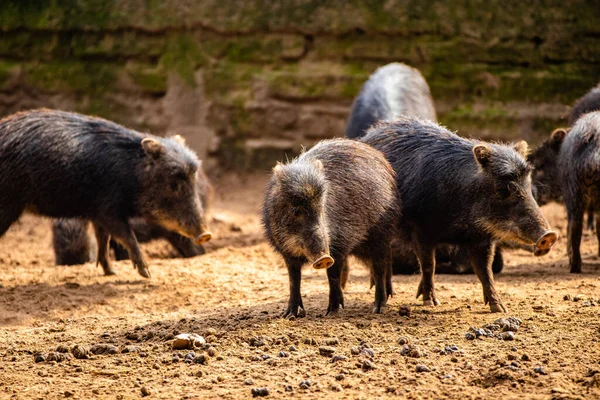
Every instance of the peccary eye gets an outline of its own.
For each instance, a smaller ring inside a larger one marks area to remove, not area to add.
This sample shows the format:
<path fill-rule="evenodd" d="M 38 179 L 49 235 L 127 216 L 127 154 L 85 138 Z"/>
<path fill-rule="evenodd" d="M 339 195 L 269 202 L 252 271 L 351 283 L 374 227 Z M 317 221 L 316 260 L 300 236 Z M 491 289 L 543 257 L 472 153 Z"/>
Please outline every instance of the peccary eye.
<path fill-rule="evenodd" d="M 296 218 L 302 217 L 303 213 L 302 209 L 298 208 L 293 208 L 292 211 L 293 216 Z"/>

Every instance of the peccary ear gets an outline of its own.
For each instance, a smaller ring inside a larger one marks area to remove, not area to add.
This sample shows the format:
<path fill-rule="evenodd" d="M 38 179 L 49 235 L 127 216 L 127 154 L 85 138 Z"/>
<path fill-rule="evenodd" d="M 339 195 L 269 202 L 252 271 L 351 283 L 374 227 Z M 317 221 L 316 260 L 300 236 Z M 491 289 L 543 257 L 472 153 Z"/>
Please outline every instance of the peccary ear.
<path fill-rule="evenodd" d="M 323 171 L 324 169 L 324 168 L 323 164 L 321 160 L 316 159 L 313 163 L 314 163 L 317 168 L 320 170 L 318 171 Z"/>
<path fill-rule="evenodd" d="M 186 145 L 186 142 L 185 138 L 178 134 L 176 134 L 171 137 L 171 138 L 177 142 L 183 145 Z"/>
<path fill-rule="evenodd" d="M 474 146 L 472 150 L 475 158 L 478 163 L 483 167 L 487 166 L 490 160 L 492 151 L 491 149 L 488 145 L 484 144 L 479 144 Z"/>
<path fill-rule="evenodd" d="M 552 145 L 556 148 L 559 148 L 567 134 L 567 130 L 563 128 L 557 128 L 552 132 L 551 137 L 551 141 Z"/>
<path fill-rule="evenodd" d="M 275 177 L 279 178 L 284 174 L 283 165 L 281 162 L 277 162 L 277 164 L 273 168 L 272 170 Z"/>
<path fill-rule="evenodd" d="M 521 140 L 513 145 L 513 147 L 522 157 L 526 159 L 528 155 L 529 151 L 529 148 L 527 142 L 523 140 Z"/>
<path fill-rule="evenodd" d="M 141 143 L 144 150 L 147 155 L 155 159 L 159 158 L 162 153 L 164 152 L 164 148 L 162 144 L 156 140 L 151 138 L 144 138 Z"/>

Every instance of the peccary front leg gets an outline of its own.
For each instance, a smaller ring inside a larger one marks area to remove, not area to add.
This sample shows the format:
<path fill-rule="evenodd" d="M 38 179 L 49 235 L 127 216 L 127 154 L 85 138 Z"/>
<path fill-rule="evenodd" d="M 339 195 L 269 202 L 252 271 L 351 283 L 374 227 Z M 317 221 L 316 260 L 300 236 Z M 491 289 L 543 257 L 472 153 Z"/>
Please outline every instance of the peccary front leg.
<path fill-rule="evenodd" d="M 299 258 L 286 257 L 285 261 L 288 271 L 290 291 L 290 295 L 288 305 L 288 307 L 282 316 L 285 318 L 293 316 L 296 317 L 303 317 L 307 315 L 303 305 L 300 288 L 301 288 L 301 269 L 306 260 Z"/>
<path fill-rule="evenodd" d="M 391 274 L 392 276 L 391 265 L 392 260 L 391 249 L 389 246 L 381 246 L 381 249 L 377 250 L 372 260 L 372 278 L 375 283 L 375 300 L 373 308 L 373 313 L 383 313 L 388 297 L 392 295 Z"/>
<path fill-rule="evenodd" d="M 98 224 L 94 223 L 93 225 L 97 242 L 97 259 L 96 266 L 99 263 L 102 267 L 105 275 L 116 275 L 115 271 L 112 269 L 109 258 L 109 248 L 110 236 L 106 230 Z"/>
<path fill-rule="evenodd" d="M 127 221 L 114 221 L 103 221 L 102 225 L 116 240 L 126 248 L 129 253 L 129 257 L 132 261 L 133 265 L 137 270 L 140 275 L 146 278 L 150 278 L 151 276 L 146 262 L 141 252 L 134 232 Z"/>
<path fill-rule="evenodd" d="M 481 282 L 483 287 L 484 300 L 485 304 L 489 304 L 491 312 L 507 312 L 507 308 L 503 304 L 495 288 L 492 266 L 495 252 L 495 246 L 492 242 L 479 245 L 468 247 L 472 267 L 475 273 Z"/>
<path fill-rule="evenodd" d="M 347 279 L 348 281 L 349 269 L 347 257 L 344 261 L 344 265 L 342 266 L 341 277 L 341 286 L 344 291 L 346 289 Z"/>
<path fill-rule="evenodd" d="M 598 213 L 595 213 L 595 218 L 596 234 L 598 242 L 598 255 L 600 258 L 600 229 L 597 227 L 600 227 L 600 212 L 596 212 Z"/>
<path fill-rule="evenodd" d="M 580 247 L 583 227 L 583 212 L 579 210 L 569 210 L 568 206 L 568 233 L 567 244 L 570 267 L 570 273 L 581 273 L 581 267 L 582 263 L 580 251 Z"/>
<path fill-rule="evenodd" d="M 417 298 L 421 295 L 423 295 L 423 306 L 436 306 L 441 304 L 435 295 L 434 285 L 433 280 L 435 272 L 435 247 L 433 246 L 421 244 L 417 241 L 415 245 L 415 250 L 419 263 L 421 271 L 421 280 L 418 289 Z"/>
<path fill-rule="evenodd" d="M 338 313 L 340 305 L 344 308 L 344 301 L 341 283 L 341 278 L 343 266 L 348 262 L 345 256 L 337 255 L 332 255 L 335 261 L 333 265 L 327 269 L 327 273 L 330 291 L 329 298 L 329 303 L 326 314 L 327 315 L 331 313 Z"/>

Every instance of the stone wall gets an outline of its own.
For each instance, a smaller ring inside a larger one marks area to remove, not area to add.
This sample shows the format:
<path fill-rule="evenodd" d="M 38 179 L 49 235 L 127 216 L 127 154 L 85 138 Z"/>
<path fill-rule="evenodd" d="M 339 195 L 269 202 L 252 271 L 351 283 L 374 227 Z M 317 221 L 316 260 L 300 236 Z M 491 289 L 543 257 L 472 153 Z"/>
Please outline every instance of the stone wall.
<path fill-rule="evenodd" d="M 242 169 L 267 168 L 277 159 L 290 156 L 319 139 L 342 135 L 351 103 L 365 79 L 380 65 L 401 60 L 420 69 L 430 84 L 441 123 L 463 135 L 506 140 L 524 138 L 536 144 L 554 127 L 563 124 L 570 105 L 600 80 L 600 8 L 595 0 L 557 1 L 406 0 L 328 1 L 302 0 L 204 0 L 5 0 L 0 8 L 0 116 L 31 107 L 61 108 L 102 116 L 134 128 L 161 134 L 171 132 L 183 134 L 209 165 Z"/>

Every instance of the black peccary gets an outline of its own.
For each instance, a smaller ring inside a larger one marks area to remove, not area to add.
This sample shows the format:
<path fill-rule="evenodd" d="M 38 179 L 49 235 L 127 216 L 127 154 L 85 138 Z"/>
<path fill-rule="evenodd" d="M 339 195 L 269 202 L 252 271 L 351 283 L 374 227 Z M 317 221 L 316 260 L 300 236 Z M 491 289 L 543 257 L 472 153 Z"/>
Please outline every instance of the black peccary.
<path fill-rule="evenodd" d="M 56 265 L 74 265 L 83 264 L 92 260 L 94 256 L 92 253 L 92 248 L 87 231 L 88 225 L 87 221 L 76 219 L 61 218 L 54 221 L 52 225 L 53 245 Z"/>
<path fill-rule="evenodd" d="M 351 113 L 347 125 L 345 136 L 349 138 L 361 138 L 371 126 L 382 120 L 390 120 L 402 116 L 426 118 L 436 122 L 436 112 L 428 84 L 418 70 L 402 63 L 391 63 L 377 69 L 363 85 L 353 104 Z"/>
<path fill-rule="evenodd" d="M 369 266 L 375 287 L 374 312 L 381 312 L 392 292 L 390 242 L 393 236 L 399 212 L 399 206 L 392 168 L 381 153 L 371 147 L 358 142 L 344 139 L 322 141 L 286 165 L 279 164 L 275 167 L 266 191 L 262 213 L 262 220 L 266 235 L 272 246 L 283 256 L 289 273 L 290 297 L 284 316 L 301 316 L 305 313 L 300 291 L 301 277 L 301 267 L 309 261 L 316 269 L 327 269 L 330 291 L 327 313 L 337 312 L 344 303 L 342 291 L 348 277 L 347 257 L 352 254 L 363 260 Z"/>
<path fill-rule="evenodd" d="M 400 116 L 415 117 L 436 121 L 436 110 L 426 81 L 418 70 L 401 63 L 392 63 L 377 69 L 363 85 L 353 104 L 350 116 L 347 124 L 345 136 L 349 138 L 359 138 L 364 136 L 369 128 L 380 121 L 393 120 Z M 442 246 L 436 250 L 436 260 L 439 265 L 447 266 L 444 272 L 453 273 L 467 273 L 473 271 L 462 251 L 457 246 Z M 411 273 L 419 270 L 417 259 L 409 243 L 404 243 L 400 240 L 395 240 L 392 246 L 393 262 L 393 273 Z M 501 271 L 503 267 L 503 260 L 500 247 L 496 247 L 494 258 L 495 270 Z"/>
<path fill-rule="evenodd" d="M 569 114 L 568 119 L 568 124 L 570 127 L 574 126 L 578 119 L 583 115 L 590 112 L 596 111 L 600 111 L 600 85 L 593 88 L 585 95 L 578 100 L 572 108 Z"/>
<path fill-rule="evenodd" d="M 140 275 L 150 277 L 147 264 L 140 250 L 134 233 L 129 224 L 130 219 L 138 216 L 200 241 L 210 238 L 202 218 L 201 206 L 195 183 L 195 178 L 199 163 L 196 155 L 188 148 L 175 140 L 140 133 L 106 120 L 68 112 L 43 109 L 17 113 L 0 120 L 0 237 L 26 211 L 54 218 L 79 218 L 93 222 L 98 245 L 98 261 L 107 275 L 114 274 L 108 255 L 108 246 L 111 235 L 124 245 Z"/>
<path fill-rule="evenodd" d="M 585 95 L 577 101 L 569 113 L 568 120 L 569 127 L 572 127 L 581 116 L 592 111 L 600 111 L 600 85 L 593 88 Z M 590 230 L 594 230 L 594 207 L 590 204 L 587 211 L 588 216 L 587 227 Z"/>
<path fill-rule="evenodd" d="M 53 221 L 52 229 L 56 265 L 74 265 L 92 261 L 93 257 L 90 252 L 91 242 L 87 232 L 88 221 L 77 219 L 63 219 Z M 200 244 L 196 244 L 193 240 L 178 233 L 167 229 L 156 223 L 146 221 L 142 218 L 133 218 L 129 222 L 135 234 L 138 243 L 145 243 L 157 239 L 166 239 L 173 247 L 181 257 L 188 258 L 204 254 L 206 249 Z M 202 217 L 203 221 L 212 200 L 213 188 L 208 178 L 200 167 L 197 172 L 197 191 L 200 197 Z M 122 260 L 130 258 L 127 249 L 114 240 L 110 240 L 110 247 L 114 250 L 116 260 Z M 183 140 L 175 136 L 176 140 Z"/>
<path fill-rule="evenodd" d="M 435 256 L 437 247 L 441 244 L 461 246 L 467 252 L 473 269 L 482 283 L 485 303 L 489 303 L 492 312 L 507 311 L 496 291 L 491 267 L 496 243 L 506 240 L 521 242 L 526 245 L 536 245 L 537 250 L 546 251 L 557 241 L 557 234 L 551 231 L 549 225 L 532 196 L 531 189 L 531 168 L 523 158 L 527 152 L 527 145 L 524 141 L 510 146 L 465 139 L 430 121 L 411 118 L 401 118 L 390 122 L 382 122 L 370 129 L 362 141 L 381 151 L 390 162 L 396 173 L 396 181 L 402 204 L 402 222 L 399 226 L 400 236 L 405 240 L 411 242 L 420 263 L 422 275 L 416 297 L 422 294 L 424 305 L 439 305 L 434 288 Z"/>
<path fill-rule="evenodd" d="M 564 202 L 567 210 L 568 224 L 568 241 L 567 245 L 571 273 L 580 273 L 582 264 L 580 246 L 582 234 L 584 213 L 590 206 L 594 210 L 600 210 L 600 111 L 585 114 L 579 118 L 570 130 L 558 129 L 529 157 L 535 167 L 534 178 L 538 184 L 538 188 L 542 195 L 538 200 L 542 204 L 549 201 Z M 600 223 L 600 212 L 595 212 L 596 226 Z M 596 228 L 596 235 L 600 241 L 600 230 Z M 597 253 L 600 254 L 600 245 Z"/>

